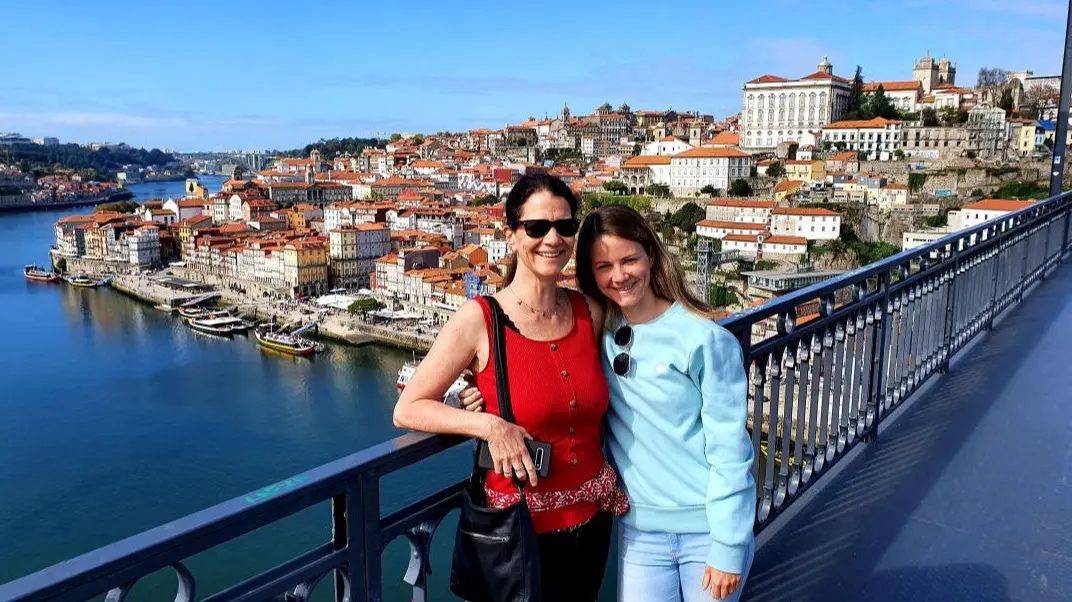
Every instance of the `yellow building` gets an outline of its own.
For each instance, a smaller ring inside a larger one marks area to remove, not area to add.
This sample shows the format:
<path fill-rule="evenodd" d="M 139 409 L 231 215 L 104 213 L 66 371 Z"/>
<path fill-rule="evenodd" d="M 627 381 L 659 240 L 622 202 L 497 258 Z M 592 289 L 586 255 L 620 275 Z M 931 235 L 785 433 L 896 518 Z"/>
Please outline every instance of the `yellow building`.
<path fill-rule="evenodd" d="M 292 295 L 305 297 L 324 294 L 328 291 L 328 251 L 327 246 L 322 240 L 297 240 L 289 243 L 283 248 L 284 285 Z"/>
<path fill-rule="evenodd" d="M 803 183 L 802 181 L 783 180 L 775 188 L 773 196 L 775 203 L 781 204 L 786 198 L 791 197 L 801 190 Z"/>
<path fill-rule="evenodd" d="M 800 160 L 789 160 L 785 162 L 785 178 L 794 181 L 810 182 L 821 181 L 825 179 L 825 163 L 821 160 L 806 161 Z"/>

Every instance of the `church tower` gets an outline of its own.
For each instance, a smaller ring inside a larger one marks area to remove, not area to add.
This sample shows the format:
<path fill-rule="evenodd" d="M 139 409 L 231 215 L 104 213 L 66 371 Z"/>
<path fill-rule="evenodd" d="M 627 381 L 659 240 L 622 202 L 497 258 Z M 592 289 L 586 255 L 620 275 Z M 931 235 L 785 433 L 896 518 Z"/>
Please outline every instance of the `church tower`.
<path fill-rule="evenodd" d="M 563 122 L 568 122 L 570 118 L 570 111 L 568 107 L 568 104 L 564 104 L 561 114 L 561 118 Z"/>
<path fill-rule="evenodd" d="M 939 74 L 938 66 L 934 60 L 929 54 L 929 49 L 926 55 L 921 59 L 915 63 L 913 70 L 913 80 L 921 82 L 924 95 L 930 95 L 939 83 Z"/>
<path fill-rule="evenodd" d="M 939 85 L 944 84 L 948 84 L 955 85 L 956 65 L 951 63 L 944 55 L 938 62 L 938 81 Z"/>
<path fill-rule="evenodd" d="M 829 61 L 827 56 L 824 55 L 823 60 L 818 66 L 818 72 L 829 75 L 832 75 L 832 65 Z"/>

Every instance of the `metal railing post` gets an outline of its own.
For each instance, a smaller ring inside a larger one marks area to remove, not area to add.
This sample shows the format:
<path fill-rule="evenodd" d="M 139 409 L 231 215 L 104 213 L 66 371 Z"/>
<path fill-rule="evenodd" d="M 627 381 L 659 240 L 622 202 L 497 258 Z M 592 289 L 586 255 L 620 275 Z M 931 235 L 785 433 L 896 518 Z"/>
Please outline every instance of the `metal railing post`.
<path fill-rule="evenodd" d="M 364 574 L 364 602 L 382 602 L 382 566 L 380 534 L 380 513 L 379 474 L 372 470 L 362 473 L 360 478 L 361 500 L 359 511 L 354 522 L 360 522 L 363 536 L 359 543 L 361 547 L 361 563 L 358 567 Z M 360 592 L 356 587 L 351 591 Z"/>
<path fill-rule="evenodd" d="M 878 427 L 881 420 L 880 410 L 883 402 L 881 398 L 886 388 L 886 382 L 889 377 L 885 366 L 886 356 L 887 340 L 892 319 L 890 291 L 892 268 L 888 268 L 879 274 L 878 285 L 882 290 L 882 297 L 881 306 L 877 308 L 872 307 L 869 311 L 873 311 L 873 320 L 882 322 L 873 326 L 874 342 L 871 349 L 872 353 L 872 375 L 866 401 L 868 410 L 874 412 L 874 420 L 869 430 L 865 433 L 863 438 L 864 442 L 870 442 L 877 441 L 879 432 Z"/>
<path fill-rule="evenodd" d="M 953 332 L 955 328 L 954 317 L 954 311 L 957 300 L 957 290 L 958 272 L 960 265 L 959 244 L 950 244 L 950 251 L 953 261 L 953 266 L 949 273 L 948 280 L 949 291 L 947 296 L 945 321 L 944 322 L 943 344 L 942 359 L 939 366 L 939 371 L 945 373 L 949 371 L 949 361 L 952 354 L 953 340 Z"/>

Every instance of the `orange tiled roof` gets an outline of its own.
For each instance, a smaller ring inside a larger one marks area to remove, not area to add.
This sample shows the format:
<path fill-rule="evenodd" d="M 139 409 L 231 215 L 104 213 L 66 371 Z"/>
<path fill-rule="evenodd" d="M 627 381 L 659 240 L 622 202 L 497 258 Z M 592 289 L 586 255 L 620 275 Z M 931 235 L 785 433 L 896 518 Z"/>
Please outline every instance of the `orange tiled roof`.
<path fill-rule="evenodd" d="M 764 240 L 764 244 L 779 244 L 802 245 L 806 246 L 808 240 L 802 237 L 786 236 L 770 236 Z"/>
<path fill-rule="evenodd" d="M 1018 200 L 990 199 L 984 199 L 979 201 L 965 205 L 963 209 L 987 211 L 996 211 L 1013 212 L 1028 207 L 1036 202 L 1029 200 L 1024 201 Z"/>
<path fill-rule="evenodd" d="M 834 122 L 824 127 L 824 129 L 846 129 L 869 128 L 883 128 L 889 125 L 900 124 L 900 120 L 891 120 L 879 117 L 869 120 L 850 120 Z"/>
<path fill-rule="evenodd" d="M 716 148 L 708 147 L 701 147 L 684 151 L 675 155 L 674 158 L 751 158 L 751 154 L 732 148 L 720 147 Z"/>
<path fill-rule="evenodd" d="M 708 144 L 724 144 L 736 146 L 740 144 L 740 134 L 729 132 L 721 132 L 708 142 Z"/>
<path fill-rule="evenodd" d="M 671 157 L 668 155 L 641 155 L 632 157 L 621 166 L 624 168 L 641 168 L 653 165 L 669 165 L 671 162 Z"/>

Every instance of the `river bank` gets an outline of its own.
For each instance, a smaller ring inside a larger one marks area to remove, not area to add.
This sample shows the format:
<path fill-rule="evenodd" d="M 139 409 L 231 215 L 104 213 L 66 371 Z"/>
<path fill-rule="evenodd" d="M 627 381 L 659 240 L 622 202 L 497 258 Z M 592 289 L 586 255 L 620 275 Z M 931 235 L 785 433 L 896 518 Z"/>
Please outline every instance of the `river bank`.
<path fill-rule="evenodd" d="M 68 201 L 45 203 L 39 203 L 31 202 L 6 204 L 0 203 L 0 213 L 11 213 L 35 211 L 48 211 L 87 206 L 94 206 L 112 202 L 119 202 L 129 200 L 136 196 L 133 192 L 124 190 L 113 193 L 104 197 L 84 198 Z"/>
<path fill-rule="evenodd" d="M 434 340 L 433 336 L 404 332 L 363 322 L 361 317 L 349 315 L 346 311 L 330 308 L 321 308 L 311 305 L 263 297 L 255 298 L 250 296 L 246 287 L 257 283 L 231 282 L 223 286 L 215 286 L 215 292 L 220 293 L 220 305 L 235 308 L 236 312 L 255 322 L 270 322 L 297 327 L 317 322 L 319 335 L 326 339 L 353 346 L 380 344 L 408 351 L 427 352 Z M 118 291 L 154 306 L 164 304 L 174 307 L 198 295 L 169 288 L 153 280 L 151 276 L 143 274 L 116 274 L 111 282 L 112 287 Z M 189 274 L 174 274 L 181 278 L 187 278 Z M 104 272 L 94 273 L 87 274 L 103 276 Z"/>

